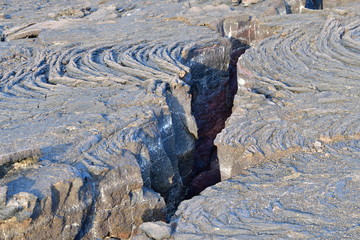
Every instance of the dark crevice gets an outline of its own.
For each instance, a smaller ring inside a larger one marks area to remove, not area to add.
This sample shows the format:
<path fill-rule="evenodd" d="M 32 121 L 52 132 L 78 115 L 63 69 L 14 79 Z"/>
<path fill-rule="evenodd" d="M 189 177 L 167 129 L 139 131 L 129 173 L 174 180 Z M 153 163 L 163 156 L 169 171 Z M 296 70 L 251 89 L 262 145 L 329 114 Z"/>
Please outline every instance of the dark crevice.
<path fill-rule="evenodd" d="M 317 10 L 319 10 L 323 9 L 323 1 L 321 0 L 306 0 L 305 4 L 305 8 Z"/>
<path fill-rule="evenodd" d="M 191 78 L 190 82 L 192 98 L 192 113 L 196 120 L 198 128 L 198 138 L 195 143 L 195 149 L 193 159 L 193 168 L 190 176 L 188 180 L 186 197 L 186 200 L 198 194 L 206 188 L 217 183 L 221 180 L 219 165 L 217 154 L 217 147 L 213 144 L 218 133 L 225 127 L 225 123 L 232 111 L 234 97 L 237 91 L 237 77 L 236 64 L 238 59 L 245 51 L 249 46 L 236 39 L 232 38 L 226 39 L 222 42 L 208 47 L 199 48 L 194 50 L 190 53 L 187 62 L 191 69 Z"/>

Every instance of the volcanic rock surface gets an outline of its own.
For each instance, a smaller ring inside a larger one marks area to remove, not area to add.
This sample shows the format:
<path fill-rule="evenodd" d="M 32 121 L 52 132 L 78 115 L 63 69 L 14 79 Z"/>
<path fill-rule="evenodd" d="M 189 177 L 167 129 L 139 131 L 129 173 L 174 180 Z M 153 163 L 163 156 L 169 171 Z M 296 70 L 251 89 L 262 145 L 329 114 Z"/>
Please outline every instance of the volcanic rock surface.
<path fill-rule="evenodd" d="M 262 165 L 245 170 L 243 174 L 208 188 L 198 196 L 186 201 L 182 202 L 176 214 L 178 215 L 175 239 L 314 239 L 357 239 L 360 235 L 359 193 L 358 189 L 360 182 L 359 178 L 360 168 L 360 140 L 351 140 L 329 144 L 324 147 L 321 153 L 298 153 L 280 160 L 267 162 Z"/>
<path fill-rule="evenodd" d="M 235 98 L 231 115 L 225 123 L 225 127 L 215 140 L 218 154 L 221 176 L 224 181 L 203 191 L 201 195 L 181 203 L 174 219 L 177 226 L 174 239 L 358 239 L 360 235 L 359 193 L 360 147 L 360 56 L 360 3 L 353 3 L 345 6 L 319 12 L 308 10 L 304 13 L 266 18 L 269 24 L 278 27 L 277 33 L 255 44 L 240 57 L 237 66 L 237 80 L 239 88 Z"/>
<path fill-rule="evenodd" d="M 299 151 L 310 151 L 314 146 L 344 140 L 359 138 L 359 131 L 360 109 L 358 105 L 360 94 L 359 75 L 360 71 L 359 38 L 359 25 L 360 21 L 358 13 L 359 5 L 355 3 L 352 7 L 343 9 L 323 11 L 321 15 L 314 12 L 288 15 L 284 17 L 275 17 L 271 19 L 271 23 L 279 27 L 278 33 L 258 43 L 241 56 L 237 65 L 237 77 L 239 89 L 235 97 L 232 115 L 226 122 L 226 126 L 215 140 L 218 150 L 222 178 L 224 179 L 237 175 L 243 169 L 267 159 L 279 158 L 288 153 Z"/>
<path fill-rule="evenodd" d="M 129 239 L 141 230 L 153 236 L 167 236 L 175 230 L 174 237 L 181 239 L 241 237 L 268 231 L 251 224 L 253 210 L 269 203 L 262 193 L 280 200 L 273 200 L 268 218 L 262 218 L 260 225 L 272 226 L 279 221 L 285 222 L 270 234 L 298 233 L 303 228 L 310 236 L 315 230 L 344 231 L 352 237 L 358 230 L 352 222 L 357 222 L 355 194 L 357 163 L 350 160 L 358 159 L 359 117 L 359 29 L 358 3 L 346 8 L 339 7 L 343 2 L 331 1 L 333 10 L 307 10 L 303 0 L 265 0 L 248 7 L 231 5 L 231 1 L 145 1 L 139 0 L 41 1 L 5 0 L 0 5 L 0 239 Z M 307 218 L 296 214 L 316 214 L 306 208 L 308 200 L 295 195 L 316 191 L 306 185 L 307 177 L 320 189 L 335 187 L 334 204 L 325 190 L 321 212 L 327 216 L 322 229 L 309 227 L 301 220 L 320 222 L 319 217 Z M 251 171 L 260 171 L 252 177 L 238 176 L 207 190 L 203 194 L 181 205 L 170 227 L 165 224 L 140 224 L 151 221 L 165 221 L 190 189 L 200 191 L 211 183 L 231 177 L 266 159 L 275 161 Z M 230 233 L 221 223 L 233 213 L 222 203 L 240 205 L 250 197 L 250 204 L 240 208 L 240 219 L 227 221 L 237 231 Z M 241 190 L 246 181 L 250 184 L 263 183 L 270 188 L 269 192 L 259 188 L 246 192 Z M 341 224 L 329 223 L 330 219 L 337 219 L 339 211 L 330 211 L 331 205 L 348 213 L 341 218 Z M 281 202 L 281 189 L 289 189 L 289 179 L 297 182 Z M 287 214 L 275 218 L 270 213 L 283 208 Z M 280 189 L 270 185 L 277 180 L 287 179 Z M 242 232 L 243 221 L 249 221 L 249 231 Z M 323 169 L 328 172 L 327 181 L 317 172 Z M 251 46 L 238 62 L 235 70 L 236 58 Z M 295 197 L 294 207 L 288 204 Z"/>

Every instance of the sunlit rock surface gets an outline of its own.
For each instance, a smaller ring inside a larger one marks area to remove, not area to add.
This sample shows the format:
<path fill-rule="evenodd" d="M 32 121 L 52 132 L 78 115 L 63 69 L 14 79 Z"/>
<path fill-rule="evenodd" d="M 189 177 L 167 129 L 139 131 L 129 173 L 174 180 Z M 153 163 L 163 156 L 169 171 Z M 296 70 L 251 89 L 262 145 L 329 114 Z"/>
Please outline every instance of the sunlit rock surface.
<path fill-rule="evenodd" d="M 63 10 L 67 2 L 42 4 L 44 3 L 5 3 L 0 7 L 12 17 L 5 18 L 1 29 L 4 42 L 0 43 L 1 66 L 0 79 L 1 136 L 0 140 L 1 208 L 0 239 L 91 239 L 108 237 L 129 238 L 143 221 L 163 220 L 179 200 L 183 185 L 179 167 L 190 163 L 197 131 L 196 123 L 191 114 L 189 87 L 183 80 L 190 69 L 181 63 L 181 59 L 196 43 L 217 41 L 218 36 L 206 27 L 189 28 L 186 24 L 177 24 L 176 30 L 183 32 L 184 37 L 175 36 L 173 28 L 175 23 L 157 19 L 157 15 L 162 13 L 158 5 L 139 1 L 135 4 L 115 1 L 106 1 L 88 6 L 69 3 L 68 10 Z M 179 13 L 175 9 L 181 10 L 183 4 L 168 4 L 169 14 Z M 38 16 L 34 11 L 32 4 L 38 4 Z M 156 18 L 150 23 L 147 18 Z"/>
<path fill-rule="evenodd" d="M 117 1 L 113 0 L 67 1 L 31 1 L 16 0 L 0 2 L 0 239 L 127 239 L 136 235 L 142 222 L 164 221 L 182 199 L 194 166 L 195 142 L 199 134 L 215 136 L 230 112 L 218 106 L 232 107 L 232 96 L 226 94 L 236 90 L 227 77 L 226 69 L 243 50 L 250 47 L 237 64 L 239 90 L 235 98 L 233 113 L 215 142 L 218 155 L 204 156 L 218 159 L 220 171 L 224 179 L 241 173 L 245 168 L 266 160 L 278 160 L 267 164 L 249 183 L 273 181 L 280 170 L 298 164 L 286 179 L 299 179 L 298 186 L 290 194 L 311 193 L 313 189 L 302 187 L 310 174 L 318 186 L 336 187 L 335 197 L 346 199 L 335 203 L 324 193 L 324 200 L 313 203 L 330 208 L 320 210 L 330 219 L 337 219 L 337 212 L 330 211 L 331 204 L 345 212 L 340 224 L 320 223 L 331 233 L 336 227 L 351 237 L 356 236 L 356 204 L 352 187 L 357 188 L 356 177 L 356 163 L 346 159 L 358 159 L 358 125 L 359 27 L 358 3 L 349 8 L 340 7 L 343 2 L 330 1 L 334 10 L 317 11 L 305 9 L 305 1 L 280 1 L 266 0 L 247 6 L 232 7 L 231 1 Z M 231 233 L 215 220 L 228 222 L 241 229 L 242 221 L 258 221 L 246 212 L 259 207 L 261 216 L 262 206 L 289 214 L 279 217 L 299 227 L 273 232 L 279 236 L 287 231 L 296 236 L 313 236 L 312 232 L 296 214 L 320 214 L 301 206 L 307 202 L 298 196 L 296 206 L 288 205 L 289 198 L 280 199 L 281 188 L 272 190 L 256 189 L 251 204 L 240 208 L 240 220 L 223 220 L 222 215 L 231 219 L 231 208 L 216 200 L 217 196 L 228 204 L 239 203 L 248 196 L 237 187 L 248 178 L 238 176 L 181 205 L 176 217 L 178 221 L 152 228 L 150 223 L 139 238 L 149 236 L 169 236 L 160 229 L 175 231 L 174 237 L 179 239 L 214 238 L 239 238 L 269 231 L 279 220 L 273 216 L 261 220 L 268 228 L 247 227 L 251 231 Z M 339 171 L 339 179 L 329 173 L 327 182 L 321 182 L 315 173 L 323 168 Z M 197 92 L 206 95 L 212 88 L 214 98 L 198 101 L 192 97 L 194 86 L 204 87 Z M 273 195 L 272 206 L 261 194 Z M 298 170 L 309 160 L 312 169 Z M 215 176 L 211 169 L 200 176 Z M 197 179 L 199 185 L 205 185 L 206 178 Z M 305 235 L 296 235 L 302 228 L 307 229 Z M 318 223 L 320 218 L 316 216 L 308 220 Z M 301 159 L 295 163 L 288 162 L 297 156 Z M 234 202 L 231 189 L 237 189 Z M 346 202 L 352 207 L 343 209 Z M 215 115 L 221 115 L 219 124 Z M 197 218 L 205 212 L 206 218 Z M 196 106 L 199 114 L 193 114 Z"/>
<path fill-rule="evenodd" d="M 284 17 L 277 17 L 270 20 L 273 25 L 280 27 L 277 34 L 260 42 L 240 57 L 237 66 L 237 77 L 239 89 L 235 98 L 232 116 L 227 120 L 225 129 L 217 136 L 215 143 L 218 147 L 218 153 L 222 178 L 225 179 L 240 173 L 242 169 L 268 159 L 280 158 L 292 152 L 311 150 L 318 142 L 324 144 L 343 140 L 359 138 L 360 121 L 360 109 L 358 105 L 360 88 L 359 79 L 360 68 L 359 39 L 359 4 L 354 4 L 349 8 L 329 10 L 321 12 L 313 11 L 309 13 L 288 15 Z"/>
<path fill-rule="evenodd" d="M 203 191 L 200 195 L 181 203 L 173 220 L 177 224 L 174 239 L 348 239 L 357 239 L 360 235 L 359 221 L 360 215 L 358 210 L 360 206 L 358 199 L 360 156 L 360 110 L 359 106 L 360 80 L 360 30 L 359 3 L 353 3 L 348 5 L 322 11 L 306 10 L 303 14 L 268 18 L 265 23 L 278 28 L 277 33 L 255 44 L 241 56 L 237 64 L 238 90 L 236 95 L 232 114 L 226 122 L 225 127 L 215 140 L 218 152 L 221 176 L 224 181 Z"/>
<path fill-rule="evenodd" d="M 243 174 L 222 182 L 203 191 L 201 195 L 182 203 L 177 212 L 178 217 L 175 239 L 309 239 L 313 238 L 324 239 L 357 239 L 360 234 L 359 220 L 360 220 L 358 200 L 360 196 L 358 190 L 359 185 L 360 157 L 360 140 L 352 140 L 344 142 L 343 141 L 326 145 L 320 153 L 298 153 L 280 160 L 267 162 L 260 166 L 247 169 Z"/>

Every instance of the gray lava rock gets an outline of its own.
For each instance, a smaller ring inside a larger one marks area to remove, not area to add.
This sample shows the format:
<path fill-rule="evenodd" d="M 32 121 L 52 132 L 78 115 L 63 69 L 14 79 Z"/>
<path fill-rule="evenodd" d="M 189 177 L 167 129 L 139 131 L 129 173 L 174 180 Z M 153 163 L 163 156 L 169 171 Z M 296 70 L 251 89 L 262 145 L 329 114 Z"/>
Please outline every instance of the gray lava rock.
<path fill-rule="evenodd" d="M 360 140 L 355 140 L 327 144 L 323 153 L 298 153 L 292 156 L 283 158 L 279 161 L 274 160 L 246 170 L 243 174 L 224 181 L 203 191 L 201 195 L 181 203 L 177 212 L 177 226 L 174 239 L 308 239 L 312 238 L 327 239 L 357 239 L 360 234 L 360 229 L 358 223 L 360 219 L 359 209 L 360 205 L 358 200 L 360 196 L 358 189 L 360 185 L 358 176 L 360 168 Z"/>
<path fill-rule="evenodd" d="M 171 226 L 163 222 L 145 222 L 140 225 L 139 229 L 144 232 L 147 236 L 153 239 L 160 240 L 169 238 L 171 235 Z"/>
<path fill-rule="evenodd" d="M 256 44 L 240 57 L 237 66 L 238 83 L 239 89 L 235 98 L 232 116 L 226 121 L 226 126 L 215 140 L 215 144 L 218 148 L 218 152 L 222 180 L 237 175 L 244 169 L 269 159 L 279 159 L 294 152 L 303 151 L 319 151 L 319 146 L 314 148 L 314 143 L 328 143 L 345 139 L 357 139 L 359 135 L 360 112 L 358 106 L 360 89 L 359 80 L 360 69 L 357 39 L 358 31 L 351 26 L 358 26 L 357 22 L 359 5 L 358 4 L 337 13 L 333 11 L 325 11 L 321 14 L 311 13 L 274 18 L 270 21 L 279 28 L 278 33 Z"/>
<path fill-rule="evenodd" d="M 181 61 L 182 52 L 204 37 L 210 41 L 217 41 L 217 36 L 211 37 L 213 31 L 203 27 L 188 28 L 186 24 L 178 25 L 186 34 L 180 39 L 172 32 L 166 32 L 174 23 L 161 24 L 155 20 L 145 26 L 143 20 L 148 13 L 160 14 L 157 4 L 146 5 L 142 12 L 135 6 L 116 7 L 110 2 L 90 9 L 69 5 L 69 11 L 61 12 L 66 2 L 61 2 L 53 8 L 47 3 L 22 1 L 24 19 L 15 18 L 3 24 L 8 24 L 4 33 L 6 42 L 1 42 L 0 60 L 0 100 L 1 104 L 0 171 L 1 196 L 0 215 L 0 238 L 21 239 L 25 236 L 31 239 L 92 239 L 110 236 L 116 238 L 128 238 L 137 231 L 137 227 L 144 221 L 165 220 L 166 215 L 180 199 L 183 173 L 178 170 L 180 165 L 191 165 L 191 159 L 197 128 L 191 112 L 189 87 L 182 79 L 190 71 Z M 41 4 L 43 12 L 39 14 L 24 14 L 33 11 L 32 4 Z M 160 31 L 144 37 L 144 29 L 157 29 Z M 62 13 L 49 20 L 49 11 L 56 12 L 56 8 Z M 170 13 L 182 3 L 168 6 Z M 8 8 L 16 8 L 16 0 Z M 193 32 L 201 33 L 196 37 Z M 168 199 L 166 206 L 164 198 Z"/>
<path fill-rule="evenodd" d="M 273 35 L 258 42 L 252 42 L 253 46 L 242 55 L 237 64 L 238 84 L 239 88 L 235 98 L 233 112 L 227 121 L 225 127 L 215 140 L 217 148 L 221 174 L 224 181 L 203 191 L 200 195 L 181 203 L 175 215 L 176 228 L 174 238 L 179 239 L 355 239 L 360 237 L 359 219 L 359 189 L 360 129 L 360 114 L 358 106 L 360 89 L 359 20 L 360 4 L 354 4 L 335 9 L 318 12 L 310 11 L 302 14 L 268 18 L 263 24 L 277 28 L 278 33 L 272 32 Z"/>
<path fill-rule="evenodd" d="M 271 158 L 273 152 L 285 152 L 300 147 L 318 154 L 326 152 L 326 148 L 332 141 L 356 139 L 358 135 L 358 109 L 352 110 L 358 99 L 358 60 L 358 55 L 349 48 L 357 49 L 356 24 L 350 19 L 357 19 L 356 9 L 338 9 L 326 20 L 327 14 L 309 13 L 287 17 L 289 1 L 264 1 L 246 9 L 242 6 L 234 7 L 218 1 L 142 1 L 93 0 L 67 1 L 15 0 L 0 6 L 2 12 L 0 32 L 0 239 L 127 239 L 137 233 L 139 225 L 144 222 L 165 220 L 166 214 L 172 211 L 183 196 L 183 184 L 192 168 L 195 140 L 198 136 L 198 126 L 192 114 L 190 89 L 197 73 L 184 63 L 204 64 L 204 69 L 214 68 L 208 83 L 198 83 L 211 89 L 227 89 L 226 83 L 216 79 L 216 73 L 221 72 L 225 79 L 229 60 L 231 38 L 242 37 L 250 44 L 295 24 L 303 27 L 283 32 L 272 38 L 268 38 L 244 55 L 238 65 L 241 89 L 236 97 L 233 117 L 217 141 L 221 167 L 224 178 L 237 174 L 242 167 L 261 161 L 255 159 L 259 153 Z M 295 42 L 299 57 L 295 58 L 287 48 L 282 48 L 281 40 L 289 45 Z M 309 45 L 311 50 L 301 44 L 314 38 L 320 31 L 323 37 Z M 261 13 L 278 16 L 260 21 Z M 260 133 L 274 138 L 269 142 L 259 137 Z M 238 27 L 233 23 L 225 18 L 237 19 Z M 301 62 L 310 59 L 311 67 Z M 249 162 L 243 161 L 236 161 L 249 156 Z M 280 49 L 289 55 L 276 54 Z M 220 53 L 224 62 L 216 61 Z M 160 232 L 168 234 L 168 226 Z M 197 58 L 190 54 L 199 51 Z M 265 54 L 269 49 L 275 54 Z M 220 93 L 217 99 L 225 99 Z M 204 60 L 200 56 L 211 56 Z"/>

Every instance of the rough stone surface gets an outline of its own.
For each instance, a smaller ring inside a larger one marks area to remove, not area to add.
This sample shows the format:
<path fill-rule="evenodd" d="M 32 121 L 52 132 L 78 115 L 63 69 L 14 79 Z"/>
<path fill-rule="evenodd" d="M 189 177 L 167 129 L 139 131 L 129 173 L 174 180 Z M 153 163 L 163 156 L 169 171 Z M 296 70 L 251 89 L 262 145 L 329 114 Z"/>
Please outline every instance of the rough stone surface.
<path fill-rule="evenodd" d="M 92 0 L 32 1 L 15 0 L 0 2 L 0 239 L 129 239 L 137 233 L 142 222 L 165 220 L 184 196 L 184 184 L 192 183 L 197 192 L 207 186 L 207 178 L 219 179 L 219 166 L 225 178 L 239 173 L 243 168 L 259 162 L 255 157 L 259 148 L 254 149 L 248 143 L 255 139 L 265 158 L 273 158 L 272 152 L 288 153 L 299 147 L 316 152 L 316 160 L 332 146 L 335 156 L 352 154 L 356 148 L 358 112 L 352 108 L 358 100 L 358 59 L 358 19 L 356 8 L 338 8 L 321 12 L 304 9 L 303 1 L 284 1 L 266 0 L 247 6 L 232 6 L 231 1 L 194 1 Z M 231 112 L 232 99 L 236 89 L 235 59 L 247 48 L 255 45 L 238 63 L 241 89 L 235 99 L 232 117 L 216 141 L 219 158 L 213 140 Z M 256 132 L 258 124 L 269 122 L 275 127 L 274 138 L 291 140 L 270 140 L 270 148 Z M 277 55 L 273 48 L 280 49 L 282 41 L 295 43 L 302 55 L 294 60 L 292 55 Z M 330 144 L 340 141 L 350 148 L 348 152 Z M 187 238 L 181 224 L 180 219 L 176 237 Z M 298 130 L 308 132 L 288 135 L 280 130 Z M 311 68 L 304 62 L 309 56 L 313 56 Z M 196 235 L 209 237 L 222 235 L 203 234 L 199 231 Z M 286 14 L 304 12 L 304 14 L 284 17 Z M 198 163 L 202 172 L 192 171 Z M 202 146 L 196 139 L 209 143 Z M 219 209 L 219 204 L 214 202 L 213 208 Z M 349 226 L 339 224 L 340 230 Z M 274 62 L 288 63 L 274 66 Z M 324 68 L 324 61 L 332 69 Z M 313 41 L 306 45 L 303 39 Z M 290 138 L 299 135 L 299 140 Z M 137 238 L 148 238 L 142 234 Z M 282 76 L 276 76 L 281 69 Z"/>
<path fill-rule="evenodd" d="M 150 238 L 158 240 L 167 239 L 171 237 L 171 226 L 163 222 L 145 222 L 140 225 L 139 229 L 145 233 Z"/>
<path fill-rule="evenodd" d="M 360 131 L 360 114 L 358 105 L 360 88 L 360 38 L 359 3 L 354 3 L 323 11 L 307 10 L 301 14 L 297 14 L 267 18 L 268 24 L 278 30 L 272 35 L 259 42 L 249 43 L 253 46 L 241 56 L 237 64 L 237 77 L 239 89 L 235 97 L 232 114 L 225 123 L 225 127 L 215 140 L 218 154 L 221 176 L 224 181 L 206 189 L 200 195 L 181 203 L 172 222 L 177 224 L 174 239 L 358 239 L 360 235 L 359 220 L 359 197 Z"/>
<path fill-rule="evenodd" d="M 179 201 L 182 185 L 179 166 L 188 162 L 193 150 L 197 127 L 191 112 L 189 88 L 181 79 L 190 71 L 180 61 L 183 49 L 207 36 L 216 42 L 217 36 L 211 37 L 213 31 L 203 27 L 190 28 L 185 24 L 180 24 L 177 30 L 183 31 L 184 37 L 180 39 L 171 31 L 165 31 L 175 23 L 157 19 L 161 13 L 156 4 L 139 1 L 133 4 L 115 1 L 93 2 L 88 6 L 83 2 L 70 2 L 51 3 L 14 1 L 10 4 L 0 4 L 3 10 L 13 16 L 2 21 L 1 30 L 4 42 L 0 43 L 1 52 L 0 79 L 1 84 L 0 103 L 1 108 L 0 169 L 1 180 L 0 239 L 90 239 L 110 237 L 129 238 L 143 221 L 165 220 L 166 212 Z M 169 14 L 180 12 L 182 4 L 168 3 Z M 146 36 L 144 29 L 157 29 Z M 37 5 L 39 14 L 33 14 Z M 168 206 L 165 206 L 164 198 L 168 199 Z M 195 31 L 200 35 L 189 34 Z M 179 11 L 172 11 L 179 6 Z"/>
<path fill-rule="evenodd" d="M 279 161 L 271 161 L 257 167 L 253 167 L 247 170 L 243 174 L 222 182 L 203 191 L 201 195 L 183 202 L 176 213 L 178 217 L 175 239 L 327 239 L 357 239 L 360 234 L 359 196 L 360 146 L 360 140 L 349 140 L 325 145 L 322 153 L 299 153 L 283 158 Z"/>
<path fill-rule="evenodd" d="M 237 72 L 239 89 L 235 97 L 233 111 L 231 117 L 227 120 L 225 129 L 216 137 L 215 144 L 218 148 L 218 154 L 222 179 L 237 175 L 245 168 L 268 159 L 280 158 L 292 152 L 308 150 L 313 148 L 314 143 L 319 142 L 327 143 L 347 139 L 359 139 L 359 128 L 360 112 L 358 107 L 360 86 L 359 81 L 360 68 L 359 41 L 359 17 L 358 12 L 359 4 L 350 8 L 328 11 L 322 11 L 320 15 L 315 12 L 272 18 L 271 23 L 279 27 L 278 33 L 260 42 L 241 56 L 237 65 Z"/>
<path fill-rule="evenodd" d="M 192 83 L 191 64 L 203 64 L 202 58 L 192 59 L 194 51 L 204 52 L 208 49 L 218 49 L 226 61 L 216 64 L 217 52 L 208 55 L 212 65 L 203 68 L 222 66 L 217 71 L 227 70 L 229 47 L 230 41 L 223 39 L 221 28 L 224 16 L 235 16 L 244 9 L 240 6 L 234 9 L 230 2 L 212 1 L 117 1 L 113 0 L 97 1 L 15 1 L 0 2 L 0 131 L 0 174 L 1 180 L 0 239 L 69 239 L 128 238 L 137 232 L 137 227 L 144 221 L 165 220 L 166 213 L 171 213 L 183 196 L 183 186 L 193 168 L 193 154 L 198 133 L 198 126 L 192 114 L 190 87 Z M 262 11 L 249 8 L 248 12 L 258 13 Z M 218 97 L 223 100 L 225 95 Z"/>

